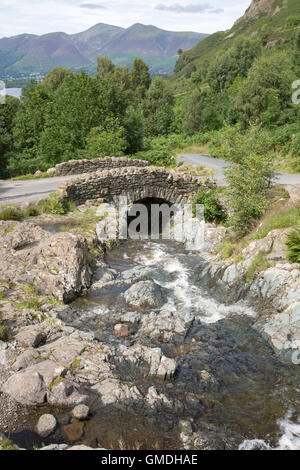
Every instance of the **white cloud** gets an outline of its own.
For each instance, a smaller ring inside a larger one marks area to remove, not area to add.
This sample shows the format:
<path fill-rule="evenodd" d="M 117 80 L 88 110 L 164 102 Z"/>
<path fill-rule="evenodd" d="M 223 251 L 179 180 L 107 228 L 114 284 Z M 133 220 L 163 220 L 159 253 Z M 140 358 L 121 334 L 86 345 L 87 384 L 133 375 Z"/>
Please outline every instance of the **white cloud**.
<path fill-rule="evenodd" d="M 216 9 L 213 7 L 207 4 L 192 4 L 184 5 L 177 3 L 169 5 L 162 4 L 158 4 L 155 8 L 155 9 L 163 11 L 166 11 L 180 13 L 205 13 L 203 12 L 212 13 L 220 13 L 224 11 L 223 9 Z"/>
<path fill-rule="evenodd" d="M 80 8 L 93 10 L 100 9 L 105 9 L 106 7 L 100 4 L 88 3 L 84 3 L 80 5 L 79 4 Z"/>
<path fill-rule="evenodd" d="M 1 0 L 1 36 L 11 36 L 23 33 L 44 34 L 49 32 L 62 31 L 69 33 L 76 33 L 84 30 L 100 22 L 124 27 L 128 27 L 135 23 L 152 24 L 160 28 L 177 31 L 193 31 L 209 33 L 230 28 L 235 20 L 242 15 L 252 0 L 197 0 L 179 0 L 179 5 L 189 10 L 191 5 L 211 6 L 211 10 L 193 11 L 181 11 L 179 16 L 177 11 L 156 9 L 158 3 L 169 8 L 176 4 L 176 0 L 148 0 L 144 2 L 139 0 L 14 0 Z M 85 5 L 96 5 L 92 7 L 81 7 Z"/>

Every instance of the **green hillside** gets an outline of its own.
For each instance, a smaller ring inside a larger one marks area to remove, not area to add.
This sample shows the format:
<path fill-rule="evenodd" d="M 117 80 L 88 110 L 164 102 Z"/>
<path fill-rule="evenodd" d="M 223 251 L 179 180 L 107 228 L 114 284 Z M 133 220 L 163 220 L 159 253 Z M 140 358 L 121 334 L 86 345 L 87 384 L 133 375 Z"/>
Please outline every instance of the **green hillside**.
<path fill-rule="evenodd" d="M 205 39 L 190 50 L 183 53 L 180 57 L 175 67 L 175 72 L 170 80 L 176 90 L 183 91 L 193 86 L 189 79 L 194 71 L 205 72 L 210 64 L 214 61 L 217 55 L 223 54 L 226 50 L 230 49 L 237 40 L 243 38 L 256 40 L 266 51 L 271 50 L 288 50 L 292 48 L 294 44 L 295 33 L 300 30 L 300 0 L 254 0 L 244 16 L 237 21 L 231 29 L 224 32 L 218 32 Z"/>

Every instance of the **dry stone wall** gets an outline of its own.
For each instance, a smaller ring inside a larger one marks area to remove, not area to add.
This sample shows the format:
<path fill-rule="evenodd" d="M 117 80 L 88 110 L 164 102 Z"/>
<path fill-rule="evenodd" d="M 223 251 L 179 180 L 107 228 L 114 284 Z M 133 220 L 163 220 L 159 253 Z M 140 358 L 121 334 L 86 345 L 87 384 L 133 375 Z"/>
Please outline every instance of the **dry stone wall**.
<path fill-rule="evenodd" d="M 59 189 L 59 195 L 65 199 L 74 201 L 77 204 L 83 204 L 88 200 L 94 200 L 103 199 L 108 201 L 113 200 L 115 196 L 126 195 L 129 202 L 137 201 L 149 197 L 163 199 L 173 204 L 177 204 L 188 200 L 198 191 L 200 186 L 203 184 L 189 174 L 180 174 L 175 171 L 169 171 L 159 167 L 129 167 L 125 168 L 118 168 L 91 173 L 80 176 L 73 180 L 62 184 Z"/>
<path fill-rule="evenodd" d="M 117 168 L 132 167 L 145 167 L 150 166 L 150 163 L 146 161 L 134 159 L 123 157 L 118 158 L 116 157 L 106 157 L 104 158 L 100 158 L 92 159 L 72 160 L 65 162 L 59 164 L 49 170 L 49 174 L 52 176 L 61 176 L 81 174 L 89 173 L 101 170 Z"/>

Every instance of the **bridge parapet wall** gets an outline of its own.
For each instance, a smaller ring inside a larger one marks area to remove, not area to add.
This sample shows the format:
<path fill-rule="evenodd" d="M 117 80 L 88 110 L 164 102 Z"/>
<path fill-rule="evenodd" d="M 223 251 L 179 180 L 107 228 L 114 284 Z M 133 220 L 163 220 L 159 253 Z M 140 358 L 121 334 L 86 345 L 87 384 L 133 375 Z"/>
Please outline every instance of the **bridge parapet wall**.
<path fill-rule="evenodd" d="M 72 160 L 58 164 L 51 171 L 52 176 L 62 176 L 82 174 L 109 169 L 129 167 L 145 167 L 150 166 L 150 163 L 147 161 L 122 157 L 107 157 L 103 158 L 75 160 Z"/>
<path fill-rule="evenodd" d="M 109 201 L 113 200 L 117 196 L 126 195 L 129 202 L 133 202 L 150 197 L 162 199 L 174 204 L 178 204 L 190 200 L 203 184 L 189 174 L 179 174 L 175 171 L 169 171 L 163 168 L 157 167 L 126 167 L 101 171 L 97 171 L 93 173 L 82 175 L 71 181 L 63 183 L 59 189 L 59 195 L 65 199 L 74 201 L 78 205 L 83 204 L 88 200 L 94 200 L 103 199 Z"/>

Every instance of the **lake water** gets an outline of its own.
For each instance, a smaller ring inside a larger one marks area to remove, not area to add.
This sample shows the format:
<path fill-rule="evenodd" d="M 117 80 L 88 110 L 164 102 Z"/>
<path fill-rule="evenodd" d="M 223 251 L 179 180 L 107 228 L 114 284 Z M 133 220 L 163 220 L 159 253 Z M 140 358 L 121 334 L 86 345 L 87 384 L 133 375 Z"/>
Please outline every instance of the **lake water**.
<path fill-rule="evenodd" d="M 7 95 L 12 96 L 17 98 L 21 98 L 22 88 L 8 88 L 4 90 L 0 90 L 0 95 Z"/>

